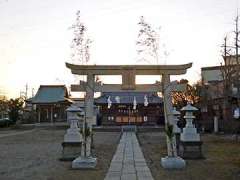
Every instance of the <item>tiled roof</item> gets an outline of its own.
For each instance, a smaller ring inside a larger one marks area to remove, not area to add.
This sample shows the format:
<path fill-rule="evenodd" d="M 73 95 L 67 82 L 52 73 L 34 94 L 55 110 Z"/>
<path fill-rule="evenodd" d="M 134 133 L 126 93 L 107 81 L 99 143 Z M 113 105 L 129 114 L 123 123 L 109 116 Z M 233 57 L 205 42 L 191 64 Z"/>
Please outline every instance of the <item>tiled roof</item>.
<path fill-rule="evenodd" d="M 31 101 L 33 104 L 36 103 L 56 103 L 61 102 L 68 101 L 68 95 L 66 87 L 63 85 L 41 85 L 36 94 L 32 99 Z"/>
<path fill-rule="evenodd" d="M 157 93 L 147 92 L 103 92 L 101 96 L 100 97 L 95 99 L 95 104 L 107 104 L 107 101 L 110 95 L 110 99 L 113 104 L 118 102 L 114 99 L 118 96 L 120 99 L 120 104 L 132 104 L 134 100 L 134 96 L 136 99 L 137 104 L 143 104 L 144 102 L 144 97 L 146 94 L 149 105 L 150 104 L 159 104 L 163 102 L 161 97 L 158 96 Z"/>

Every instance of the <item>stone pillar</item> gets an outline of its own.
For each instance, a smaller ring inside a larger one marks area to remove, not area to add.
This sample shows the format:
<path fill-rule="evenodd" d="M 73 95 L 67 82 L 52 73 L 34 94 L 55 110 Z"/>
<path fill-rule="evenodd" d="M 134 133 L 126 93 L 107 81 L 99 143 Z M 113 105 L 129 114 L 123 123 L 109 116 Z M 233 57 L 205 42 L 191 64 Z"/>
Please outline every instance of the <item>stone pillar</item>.
<path fill-rule="evenodd" d="M 179 120 L 178 118 L 179 118 L 181 113 L 175 109 L 177 108 L 175 107 L 174 107 L 172 112 L 173 116 L 173 131 L 175 135 L 176 139 L 176 144 L 177 152 L 179 155 L 179 151 L 180 137 L 181 129 L 179 128 L 177 124 Z"/>
<path fill-rule="evenodd" d="M 165 114 L 166 115 L 165 120 L 165 124 L 168 123 L 173 124 L 173 117 L 172 112 L 173 108 L 171 94 L 171 89 L 170 85 L 171 87 L 170 80 L 170 75 L 166 74 L 163 74 L 162 77 L 163 89 L 164 105 L 165 103 L 164 111 L 166 111 Z"/>
<path fill-rule="evenodd" d="M 82 149 L 84 150 L 81 152 L 81 156 L 80 156 L 73 161 L 72 162 L 72 168 L 74 169 L 78 169 L 95 168 L 97 164 L 97 158 L 93 158 L 91 155 L 91 137 L 89 140 L 85 135 L 83 138 Z M 86 120 L 91 131 L 92 126 L 94 117 L 93 111 L 94 113 L 94 81 L 95 79 L 93 74 L 88 74 L 87 77 L 87 81 L 85 89 L 86 89 L 85 103 L 85 108 Z M 86 125 L 87 124 L 83 123 L 83 131 L 85 131 Z"/>
<path fill-rule="evenodd" d="M 94 122 L 94 84 L 95 76 L 92 74 L 88 74 L 87 77 L 86 90 L 85 103 L 86 119 L 89 127 L 91 128 L 94 123 L 93 120 Z"/>
<path fill-rule="evenodd" d="M 166 74 L 163 74 L 162 76 L 163 92 L 164 106 L 165 128 L 167 124 L 173 124 L 172 121 L 172 103 L 171 99 L 170 82 L 170 75 Z M 176 154 L 176 149 L 177 148 L 173 149 L 172 148 L 176 147 L 176 140 L 175 135 L 172 140 L 175 145 L 171 146 L 170 142 L 169 141 L 167 137 L 167 146 L 168 156 L 171 156 L 173 151 L 174 154 Z"/>
<path fill-rule="evenodd" d="M 85 89 L 86 91 L 84 107 L 85 108 L 86 118 L 85 116 L 87 125 L 90 129 L 90 133 L 92 130 L 92 125 L 95 124 L 94 119 L 95 121 L 94 114 L 94 94 L 95 76 L 92 74 L 88 74 L 87 77 L 87 81 L 85 84 Z M 84 137 L 83 141 L 82 156 L 82 157 L 89 156 L 90 158 L 91 154 L 91 137 Z M 85 123 L 83 123 L 83 132 L 87 128 Z"/>

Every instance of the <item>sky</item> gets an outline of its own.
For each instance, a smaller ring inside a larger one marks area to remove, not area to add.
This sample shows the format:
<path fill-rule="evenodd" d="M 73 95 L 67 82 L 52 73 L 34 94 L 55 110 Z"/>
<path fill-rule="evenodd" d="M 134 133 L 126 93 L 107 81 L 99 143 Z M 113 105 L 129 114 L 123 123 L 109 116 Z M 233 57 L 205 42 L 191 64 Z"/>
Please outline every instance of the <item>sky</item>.
<path fill-rule="evenodd" d="M 165 44 L 165 48 L 170 54 L 166 57 L 161 57 L 158 64 L 182 64 L 193 62 L 193 66 L 185 75 L 177 78 L 188 78 L 190 82 L 194 82 L 200 79 L 201 67 L 219 65 L 221 61 L 221 47 L 224 36 L 231 35 L 234 28 L 234 19 L 240 6 L 240 0 L 138 0 L 114 0 L 41 0 L 0 0 L 0 90 L 5 92 L 9 97 L 18 97 L 21 90 L 22 92 L 28 83 L 29 95 L 33 87 L 35 92 L 40 84 L 65 84 L 68 86 L 74 82 L 74 78 L 70 71 L 65 66 L 65 62 L 71 62 L 71 51 L 70 46 L 73 36 L 73 32 L 68 28 L 73 24 L 75 20 L 77 10 L 80 10 L 82 20 L 88 29 L 88 34 L 92 41 L 90 64 L 135 64 L 138 59 L 135 42 L 137 38 L 139 17 L 144 16 L 146 21 L 155 28 L 161 27 L 160 34 L 160 44 Z M 104 80 L 111 83 L 112 78 Z"/>

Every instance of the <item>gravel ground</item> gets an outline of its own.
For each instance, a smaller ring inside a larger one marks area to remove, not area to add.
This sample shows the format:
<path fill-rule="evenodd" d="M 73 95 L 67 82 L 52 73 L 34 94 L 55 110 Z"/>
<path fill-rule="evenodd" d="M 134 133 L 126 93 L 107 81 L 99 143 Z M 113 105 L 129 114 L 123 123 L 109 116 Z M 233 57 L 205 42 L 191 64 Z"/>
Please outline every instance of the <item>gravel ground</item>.
<path fill-rule="evenodd" d="M 208 134 L 201 135 L 203 142 L 203 154 L 206 158 L 202 160 L 187 160 L 187 167 L 183 170 L 165 170 L 162 168 L 160 163 L 161 157 L 165 157 L 167 152 L 166 145 L 165 137 L 164 133 L 139 133 L 138 136 L 139 141 L 146 160 L 149 167 L 155 180 L 216 180 L 240 180 L 240 141 L 236 142 L 236 141 L 227 137 Z"/>
<path fill-rule="evenodd" d="M 98 163 L 96 169 L 92 170 L 71 170 L 71 162 L 63 162 L 58 160 L 61 156 L 61 144 L 66 130 L 47 129 L 49 130 L 37 129 L 30 133 L 14 136 L 4 137 L 0 138 L 0 147 L 1 151 L 0 156 L 1 163 L 0 164 L 0 180 L 73 180 L 77 179 L 86 180 L 99 180 L 104 179 L 106 173 L 110 164 L 110 162 L 115 151 L 121 134 L 117 132 L 96 132 L 94 135 L 94 146 L 93 153 L 98 159 Z"/>

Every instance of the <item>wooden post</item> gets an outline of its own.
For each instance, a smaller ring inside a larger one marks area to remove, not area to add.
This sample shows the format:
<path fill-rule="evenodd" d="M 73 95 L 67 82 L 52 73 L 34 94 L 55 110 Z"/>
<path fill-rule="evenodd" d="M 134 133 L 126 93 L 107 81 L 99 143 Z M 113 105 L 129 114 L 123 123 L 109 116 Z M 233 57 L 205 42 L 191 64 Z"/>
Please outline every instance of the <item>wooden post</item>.
<path fill-rule="evenodd" d="M 48 121 L 49 117 L 49 112 L 48 108 L 46 109 L 47 113 L 47 117 L 46 117 Z"/>
<path fill-rule="evenodd" d="M 51 123 L 53 123 L 53 107 L 51 107 L 51 115 L 50 113 L 51 117 Z"/>
<path fill-rule="evenodd" d="M 39 105 L 38 110 L 38 121 L 40 124 L 41 118 L 41 109 Z"/>

